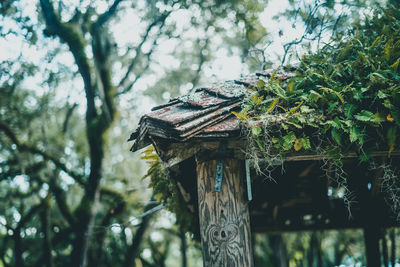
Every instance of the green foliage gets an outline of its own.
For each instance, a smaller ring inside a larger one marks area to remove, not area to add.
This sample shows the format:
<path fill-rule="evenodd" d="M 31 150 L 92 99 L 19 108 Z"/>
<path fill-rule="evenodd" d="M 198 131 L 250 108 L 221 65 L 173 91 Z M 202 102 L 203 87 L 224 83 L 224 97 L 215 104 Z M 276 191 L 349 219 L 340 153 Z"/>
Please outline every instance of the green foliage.
<path fill-rule="evenodd" d="M 162 166 L 162 162 L 152 146 L 149 146 L 143 153 L 142 159 L 145 159 L 147 164 L 150 166 L 146 174 L 143 178 L 150 178 L 150 182 L 149 187 L 151 187 L 153 191 L 154 198 L 158 201 L 162 202 L 169 210 L 177 215 L 177 223 L 187 231 L 190 229 L 193 217 L 188 211 L 186 204 L 180 195 L 177 185 L 175 180 L 171 178 L 168 169 Z"/>
<path fill-rule="evenodd" d="M 340 149 L 338 153 L 345 154 L 349 151 L 357 151 L 364 155 L 373 150 L 385 150 L 389 154 L 399 149 L 398 135 L 400 124 L 400 78 L 399 74 L 400 50 L 400 11 L 393 7 L 384 9 L 378 8 L 372 17 L 366 19 L 364 23 L 357 22 L 346 35 L 334 40 L 315 53 L 304 55 L 294 77 L 284 80 L 277 78 L 277 69 L 268 81 L 260 79 L 254 91 L 246 100 L 242 112 L 236 115 L 241 119 L 246 116 L 245 124 L 251 128 L 249 138 L 250 142 L 254 139 L 261 151 L 283 155 L 287 152 L 311 149 L 326 154 L 332 145 L 338 145 Z M 273 149 L 268 149 L 268 141 L 260 142 L 261 128 L 267 136 L 273 135 Z M 256 106 L 254 99 L 262 99 Z M 268 124 L 268 127 L 260 127 L 259 124 Z"/>

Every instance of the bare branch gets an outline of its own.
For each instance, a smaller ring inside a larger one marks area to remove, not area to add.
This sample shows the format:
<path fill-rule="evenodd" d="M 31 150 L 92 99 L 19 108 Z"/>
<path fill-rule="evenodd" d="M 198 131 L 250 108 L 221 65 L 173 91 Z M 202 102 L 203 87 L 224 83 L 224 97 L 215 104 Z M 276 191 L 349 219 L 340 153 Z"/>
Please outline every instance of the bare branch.
<path fill-rule="evenodd" d="M 95 22 L 98 26 L 102 26 L 103 25 L 114 15 L 116 11 L 118 6 L 123 0 L 115 0 L 111 6 L 110 6 L 108 10 L 98 17 L 97 21 Z"/>
<path fill-rule="evenodd" d="M 67 204 L 65 193 L 65 192 L 59 185 L 57 181 L 58 173 L 59 172 L 54 172 L 53 176 L 51 177 L 49 185 L 50 185 L 51 192 L 54 194 L 56 203 L 61 214 L 66 220 L 69 224 L 70 226 L 74 226 L 76 222 L 76 221 L 70 209 Z"/>
<path fill-rule="evenodd" d="M 319 9 L 320 8 L 326 4 L 327 3 L 318 4 L 318 2 L 316 1 L 314 6 L 310 11 L 305 21 L 306 27 L 300 39 L 296 39 L 284 45 L 284 54 L 281 63 L 281 65 L 284 65 L 288 53 L 290 49 L 293 45 L 297 45 L 301 43 L 305 39 L 306 39 L 308 32 L 309 34 L 310 29 L 311 21 L 314 17 L 315 14 Z"/>
<path fill-rule="evenodd" d="M 129 267 L 134 266 L 134 261 L 135 259 L 138 255 L 140 251 L 140 246 L 144 238 L 144 235 L 149 226 L 149 225 L 152 215 L 147 215 L 149 216 L 143 216 L 140 224 L 132 241 L 132 244 L 128 249 L 126 256 L 125 267 Z M 156 207 L 156 205 L 153 200 L 153 197 L 150 202 L 145 205 L 144 209 L 144 213 L 149 212 Z"/>
<path fill-rule="evenodd" d="M 135 50 L 136 54 L 129 65 L 125 74 L 119 83 L 117 88 L 125 88 L 116 94 L 119 95 L 123 94 L 127 92 L 131 89 L 133 85 L 138 79 L 137 77 L 133 82 L 128 84 L 129 78 L 128 80 L 130 74 L 133 70 L 136 65 L 139 61 L 141 54 L 142 56 L 141 50 L 144 44 L 148 39 L 150 35 L 151 30 L 160 23 L 158 35 L 153 42 L 152 48 L 145 56 L 149 59 L 151 55 L 153 51 L 157 41 L 161 34 L 167 18 L 172 12 L 165 12 L 160 16 L 156 18 L 153 22 L 148 25 L 146 30 L 143 36 L 141 41 Z M 145 67 L 146 71 L 149 68 L 148 63 Z M 143 75 L 143 71 L 139 76 L 139 79 Z M 149 64 L 149 60 L 147 61 Z"/>
<path fill-rule="evenodd" d="M 63 126 L 63 130 L 61 131 L 65 134 L 67 130 L 69 121 L 71 116 L 72 116 L 73 112 L 78 105 L 79 104 L 75 103 L 73 105 L 68 108 L 64 121 Z"/>
<path fill-rule="evenodd" d="M 206 57 L 203 52 L 208 47 L 209 43 L 209 38 L 207 38 L 204 43 L 204 44 L 199 50 L 199 61 L 198 66 L 195 72 L 195 75 L 191 82 L 193 86 L 193 88 L 196 88 L 201 76 L 201 73 L 203 66 L 206 61 Z"/>

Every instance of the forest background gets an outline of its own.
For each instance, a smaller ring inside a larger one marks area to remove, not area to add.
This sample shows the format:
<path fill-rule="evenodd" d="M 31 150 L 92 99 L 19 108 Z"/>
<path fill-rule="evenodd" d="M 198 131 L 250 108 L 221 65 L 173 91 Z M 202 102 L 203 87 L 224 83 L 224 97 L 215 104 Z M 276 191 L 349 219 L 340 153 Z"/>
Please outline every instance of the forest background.
<path fill-rule="evenodd" d="M 173 97 L 187 93 L 194 88 L 222 80 L 237 78 L 240 74 L 297 62 L 303 53 L 316 50 L 334 37 L 345 34 L 353 23 L 372 15 L 374 10 L 391 3 L 369 0 L 346 0 L 286 1 L 271 0 L 221 1 L 173 1 L 71 0 L 67 1 L 47 0 L 34 1 L 2 0 L 0 6 L 0 266 L 202 266 L 199 242 L 175 223 L 176 219 L 148 188 L 149 180 L 143 178 L 148 168 L 138 153 L 130 154 L 127 139 L 138 123 L 138 119 L 154 105 L 166 102 Z M 256 266 L 333 266 L 365 263 L 362 231 L 347 231 L 304 232 L 278 235 L 257 234 L 254 241 Z M 380 235 L 385 258 L 395 254 L 396 229 L 388 229 Z"/>

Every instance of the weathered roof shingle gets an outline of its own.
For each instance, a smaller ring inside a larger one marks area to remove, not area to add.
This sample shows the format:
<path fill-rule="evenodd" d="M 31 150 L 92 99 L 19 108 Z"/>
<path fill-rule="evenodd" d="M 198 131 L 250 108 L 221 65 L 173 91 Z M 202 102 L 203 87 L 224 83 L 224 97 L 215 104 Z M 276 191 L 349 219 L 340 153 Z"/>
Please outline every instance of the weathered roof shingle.
<path fill-rule="evenodd" d="M 240 111 L 242 102 L 249 88 L 257 86 L 258 80 L 270 77 L 272 72 L 264 71 L 243 77 L 237 80 L 229 81 L 210 87 L 200 88 L 187 95 L 172 99 L 168 103 L 153 108 L 151 112 L 143 116 L 139 122 L 139 126 L 129 139 L 129 141 L 135 141 L 130 151 L 135 151 L 144 147 L 150 144 L 153 137 L 181 142 L 186 141 L 192 138 L 224 138 L 240 135 L 240 130 L 238 120 L 232 113 L 232 111 Z M 290 77 L 290 74 L 278 74 L 280 79 L 284 80 Z"/>

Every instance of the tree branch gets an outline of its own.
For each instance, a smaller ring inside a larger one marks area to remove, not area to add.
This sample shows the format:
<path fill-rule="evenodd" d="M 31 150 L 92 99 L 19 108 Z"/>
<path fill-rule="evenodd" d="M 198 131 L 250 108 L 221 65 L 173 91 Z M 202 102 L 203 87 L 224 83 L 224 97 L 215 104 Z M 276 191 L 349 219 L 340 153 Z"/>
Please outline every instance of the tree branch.
<path fill-rule="evenodd" d="M 63 128 L 62 132 L 65 134 L 67 130 L 69 121 L 73 113 L 73 112 L 78 105 L 79 104 L 75 103 L 73 105 L 68 108 L 63 124 Z"/>
<path fill-rule="evenodd" d="M 28 152 L 33 154 L 42 156 L 44 160 L 50 161 L 51 162 L 59 169 L 63 171 L 69 175 L 71 177 L 78 183 L 82 185 L 85 185 L 84 178 L 85 176 L 67 168 L 65 164 L 55 157 L 31 145 L 20 142 L 20 141 L 15 134 L 7 124 L 1 121 L 0 122 L 0 131 L 3 131 L 17 147 L 18 150 L 22 152 Z"/>
<path fill-rule="evenodd" d="M 28 221 L 38 212 L 43 208 L 43 203 L 41 203 L 35 206 L 34 206 L 21 218 L 16 227 L 14 230 L 14 245 L 15 265 L 17 267 L 22 267 L 23 265 L 23 256 L 22 258 L 23 250 L 21 236 L 21 230 Z"/>
<path fill-rule="evenodd" d="M 95 22 L 98 26 L 102 26 L 103 25 L 114 15 L 116 11 L 118 6 L 123 0 L 115 0 L 111 6 L 110 6 L 108 10 L 98 17 L 97 21 Z"/>
<path fill-rule="evenodd" d="M 326 5 L 326 3 L 318 4 L 318 3 L 316 0 L 314 6 L 310 11 L 305 21 L 306 28 L 303 33 L 300 39 L 296 39 L 292 41 L 287 43 L 283 46 L 284 48 L 284 54 L 281 63 L 281 65 L 284 65 L 287 56 L 290 49 L 293 45 L 297 45 L 301 43 L 306 37 L 309 33 L 311 29 L 311 21 L 316 13 L 322 6 Z"/>
<path fill-rule="evenodd" d="M 199 55 L 199 61 L 197 70 L 196 70 L 194 78 L 192 80 L 193 88 L 196 88 L 201 76 L 201 71 L 205 62 L 206 62 L 206 57 L 203 53 L 204 50 L 207 49 L 207 48 L 209 44 L 209 38 L 206 38 L 204 45 L 200 48 Z"/>
<path fill-rule="evenodd" d="M 44 234 L 43 242 L 43 246 L 44 250 L 42 258 L 44 262 L 47 267 L 53 267 L 54 265 L 52 254 L 51 234 L 50 213 L 50 206 L 51 196 L 49 193 L 44 201 L 44 207 L 40 214 L 41 221 L 42 227 L 42 231 Z"/>
<path fill-rule="evenodd" d="M 123 212 L 127 204 L 126 200 L 122 194 L 111 189 L 103 187 L 101 190 L 101 194 L 107 195 L 111 197 L 113 202 L 110 206 L 107 212 L 103 218 L 100 227 L 108 227 L 111 223 L 112 219 Z M 91 266 L 99 266 L 103 263 L 104 255 L 105 238 L 108 231 L 100 231 L 95 238 L 97 247 L 95 251 L 94 255 L 98 255 L 98 257 L 92 259 Z"/>
<path fill-rule="evenodd" d="M 138 229 L 137 230 L 134 237 L 132 241 L 132 244 L 128 249 L 126 256 L 125 263 L 124 267 L 131 267 L 136 265 L 134 265 L 135 261 L 135 258 L 139 255 L 141 242 L 142 242 L 146 231 L 149 225 L 150 220 L 152 216 L 152 214 L 143 217 Z M 156 206 L 156 203 L 154 203 L 153 198 L 149 202 L 144 208 L 144 213 L 145 213 L 149 211 Z"/>
<path fill-rule="evenodd" d="M 96 116 L 96 110 L 94 100 L 95 99 L 93 89 L 91 71 L 90 65 L 85 51 L 85 43 L 84 39 L 74 27 L 72 24 L 65 23 L 61 22 L 52 5 L 49 0 L 40 0 L 40 3 L 45 20 L 47 29 L 44 31 L 49 35 L 57 35 L 63 42 L 67 43 L 73 55 L 79 71 L 83 79 L 84 84 L 87 103 L 87 109 L 86 118 L 89 124 Z"/>
<path fill-rule="evenodd" d="M 65 191 L 58 185 L 57 178 L 57 172 L 55 171 L 53 175 L 50 179 L 50 188 L 55 197 L 55 200 L 57 204 L 57 206 L 61 214 L 69 224 L 70 226 L 74 226 L 76 223 L 76 221 L 70 209 L 67 204 L 65 193 Z"/>
<path fill-rule="evenodd" d="M 138 80 L 137 76 L 142 76 L 144 72 L 142 71 L 140 75 L 137 75 L 134 81 L 128 84 L 129 80 L 129 76 L 138 62 L 139 62 L 140 56 L 142 55 L 141 50 L 144 44 L 148 40 L 151 30 L 160 23 L 158 37 L 160 36 L 166 20 L 168 16 L 173 12 L 169 11 L 164 13 L 158 17 L 151 23 L 147 27 L 141 41 L 135 50 L 136 54 L 129 65 L 125 74 L 118 84 L 118 88 L 125 88 L 118 92 L 116 96 L 129 92 L 132 87 L 134 83 Z M 159 38 L 155 38 L 152 48 L 146 55 L 149 59 L 156 43 Z M 148 66 L 144 67 L 147 71 Z"/>

